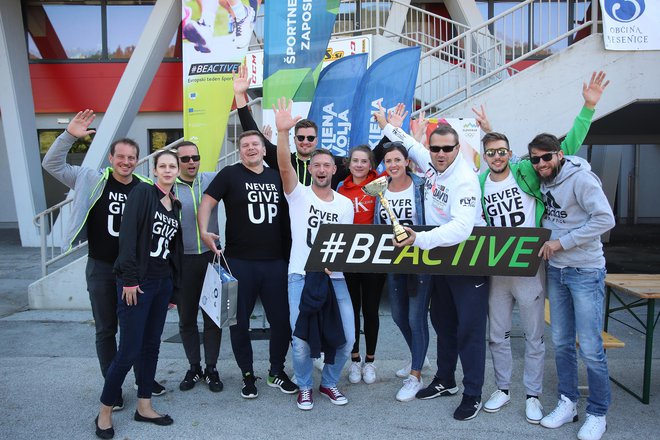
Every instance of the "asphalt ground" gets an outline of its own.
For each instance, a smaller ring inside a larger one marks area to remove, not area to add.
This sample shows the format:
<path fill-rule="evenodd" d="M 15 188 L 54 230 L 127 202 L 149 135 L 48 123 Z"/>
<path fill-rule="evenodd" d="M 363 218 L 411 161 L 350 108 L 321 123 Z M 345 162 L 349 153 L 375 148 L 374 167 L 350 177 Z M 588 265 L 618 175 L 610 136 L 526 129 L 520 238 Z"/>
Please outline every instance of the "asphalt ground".
<path fill-rule="evenodd" d="M 317 438 L 377 438 L 526 439 L 535 437 L 553 439 L 575 438 L 584 417 L 585 398 L 579 401 L 580 421 L 552 430 L 528 424 L 524 417 L 525 390 L 522 384 L 523 337 L 518 315 L 514 314 L 512 341 L 514 360 L 514 380 L 511 388 L 512 402 L 496 414 L 480 413 L 474 420 L 459 422 L 451 418 L 461 395 L 404 403 L 397 402 L 394 397 L 402 382 L 393 373 L 409 361 L 408 350 L 390 315 L 386 298 L 381 305 L 381 323 L 376 361 L 378 380 L 373 384 L 350 384 L 344 375 L 339 386 L 349 400 L 349 405 L 338 408 L 315 392 L 315 409 L 304 413 L 295 406 L 296 395 L 286 395 L 266 385 L 268 349 L 266 340 L 253 340 L 256 375 L 264 379 L 257 382 L 260 397 L 248 401 L 240 396 L 241 378 L 230 348 L 228 331 L 224 332 L 218 367 L 225 391 L 213 394 L 203 382 L 188 392 L 179 392 L 178 385 L 188 367 L 181 344 L 176 342 L 178 317 L 175 311 L 168 313 L 156 378 L 169 390 L 165 395 L 154 398 L 154 408 L 173 417 L 174 425 L 163 427 L 132 421 L 137 397 L 132 387 L 133 375 L 129 373 L 124 388 L 125 409 L 114 414 L 115 439 L 151 439 L 161 437 L 179 439 L 288 438 L 301 436 Z M 38 250 L 19 247 L 16 230 L 0 230 L 0 430 L 0 439 L 66 438 L 71 439 L 94 439 L 94 418 L 97 414 L 102 381 L 94 346 L 94 327 L 90 311 L 27 310 L 27 285 L 39 277 Z M 608 430 L 604 438 L 619 439 L 658 438 L 660 411 L 659 341 L 653 351 L 654 363 L 650 405 L 644 405 L 612 382 L 612 403 L 608 416 Z M 658 272 L 658 227 L 635 227 L 615 234 L 606 249 L 609 272 Z M 610 333 L 627 343 L 625 348 L 608 350 L 610 375 L 641 391 L 644 345 L 643 336 L 620 323 L 611 322 Z M 546 413 L 553 409 L 557 401 L 554 356 L 549 330 L 546 326 L 546 356 L 543 403 Z M 495 390 L 492 366 L 488 353 L 483 401 Z M 434 333 L 432 329 L 429 357 L 433 366 L 436 357 Z M 261 311 L 256 310 L 252 327 L 262 327 Z M 431 380 L 435 368 L 423 370 L 425 383 Z M 580 386 L 586 386 L 586 371 L 580 367 Z M 292 375 L 290 353 L 285 370 Z M 315 370 L 315 383 L 319 384 L 320 372 Z M 459 364 L 457 380 L 462 378 Z"/>

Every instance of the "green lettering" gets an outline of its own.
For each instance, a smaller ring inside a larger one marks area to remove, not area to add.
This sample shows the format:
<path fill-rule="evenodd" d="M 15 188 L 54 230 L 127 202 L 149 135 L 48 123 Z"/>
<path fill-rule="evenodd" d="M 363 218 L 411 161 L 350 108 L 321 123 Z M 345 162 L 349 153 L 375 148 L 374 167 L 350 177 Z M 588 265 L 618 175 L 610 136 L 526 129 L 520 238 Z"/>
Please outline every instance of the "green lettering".
<path fill-rule="evenodd" d="M 515 241 L 515 237 L 509 237 L 508 239 L 502 248 L 497 254 L 498 255 L 493 255 L 496 247 L 496 237 L 491 235 L 490 239 L 489 254 L 489 258 L 488 265 L 492 267 L 496 265 L 506 252 L 511 245 Z"/>
<path fill-rule="evenodd" d="M 430 258 L 429 259 L 429 254 L 430 250 L 424 250 L 422 253 L 422 262 L 426 265 L 440 265 L 442 262 L 442 260 L 434 260 Z"/>
<path fill-rule="evenodd" d="M 393 264 L 399 264 L 403 258 L 412 258 L 412 265 L 419 265 L 419 248 L 412 246 L 406 246 L 397 256 Z"/>
<path fill-rule="evenodd" d="M 468 239 L 463 242 L 461 242 L 458 246 L 456 253 L 452 261 L 451 265 L 453 266 L 457 266 L 467 241 L 475 240 L 477 236 L 469 236 Z"/>
<path fill-rule="evenodd" d="M 517 261 L 520 255 L 528 255 L 532 253 L 532 249 L 523 249 L 523 245 L 527 242 L 533 243 L 539 241 L 539 237 L 520 237 L 515 248 L 508 267 L 529 267 L 529 263 L 521 262 Z"/>
<path fill-rule="evenodd" d="M 481 236 L 479 238 L 471 259 L 469 263 L 470 267 L 475 265 L 478 258 L 481 250 L 483 246 L 486 236 Z"/>

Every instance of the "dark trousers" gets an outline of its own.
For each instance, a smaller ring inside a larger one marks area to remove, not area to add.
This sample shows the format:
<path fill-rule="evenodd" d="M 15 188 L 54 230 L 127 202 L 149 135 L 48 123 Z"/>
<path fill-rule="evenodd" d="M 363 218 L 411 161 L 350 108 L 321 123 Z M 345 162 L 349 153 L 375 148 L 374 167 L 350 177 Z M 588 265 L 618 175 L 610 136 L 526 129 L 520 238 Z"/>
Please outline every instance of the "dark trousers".
<path fill-rule="evenodd" d="M 228 265 L 233 275 L 238 281 L 237 316 L 237 324 L 230 327 L 230 333 L 233 353 L 239 367 L 243 373 L 253 372 L 253 354 L 249 332 L 250 322 L 250 317 L 254 309 L 257 297 L 260 298 L 267 318 L 270 325 L 270 339 L 269 343 L 270 357 L 270 374 L 275 375 L 283 371 L 285 359 L 291 339 L 291 331 L 289 323 L 288 291 L 287 276 L 287 263 L 283 260 L 248 260 L 232 258 L 227 258 Z"/>
<path fill-rule="evenodd" d="M 355 322 L 355 342 L 353 346 L 352 353 L 359 353 L 360 329 L 360 312 L 364 319 L 364 325 L 363 329 L 365 337 L 366 347 L 366 354 L 371 357 L 375 355 L 379 329 L 379 307 L 383 288 L 385 280 L 385 274 L 363 273 L 345 273 L 344 275 L 353 306 Z"/>
<path fill-rule="evenodd" d="M 118 298 L 118 304 L 117 313 L 121 329 L 119 347 L 116 355 L 107 371 L 105 382 L 100 400 L 104 405 L 111 406 L 115 403 L 121 394 L 121 387 L 128 372 L 135 363 L 139 364 L 141 373 L 137 380 L 138 390 L 138 398 L 151 398 L 162 334 L 167 313 L 169 301 L 172 295 L 173 286 L 171 277 L 162 279 L 148 280 L 140 284 L 142 292 L 138 294 L 137 305 L 128 306 L 121 299 L 123 284 L 121 280 L 117 281 L 116 293 Z"/>
<path fill-rule="evenodd" d="M 177 307 L 179 318 L 179 331 L 188 362 L 192 365 L 201 364 L 200 345 L 200 338 L 197 321 L 201 291 L 208 264 L 213 262 L 213 253 L 209 252 L 197 255 L 184 255 L 182 264 L 181 287 L 176 291 Z M 203 318 L 203 338 L 205 361 L 206 365 L 216 365 L 219 355 L 222 334 L 221 330 L 205 312 L 201 311 Z"/>
<path fill-rule="evenodd" d="M 437 376 L 447 387 L 455 383 L 455 370 L 459 356 L 463 372 L 464 395 L 481 396 L 484 379 L 486 344 L 486 326 L 488 307 L 488 278 L 481 276 L 457 276 L 437 275 L 432 278 L 430 318 L 437 337 Z"/>
<path fill-rule="evenodd" d="M 88 257 L 86 268 L 86 280 L 96 331 L 96 350 L 102 374 L 105 379 L 108 369 L 117 352 L 117 345 L 116 336 L 118 329 L 117 306 L 117 287 L 116 278 L 113 272 L 113 264 Z M 137 369 L 134 369 L 137 382 Z"/>

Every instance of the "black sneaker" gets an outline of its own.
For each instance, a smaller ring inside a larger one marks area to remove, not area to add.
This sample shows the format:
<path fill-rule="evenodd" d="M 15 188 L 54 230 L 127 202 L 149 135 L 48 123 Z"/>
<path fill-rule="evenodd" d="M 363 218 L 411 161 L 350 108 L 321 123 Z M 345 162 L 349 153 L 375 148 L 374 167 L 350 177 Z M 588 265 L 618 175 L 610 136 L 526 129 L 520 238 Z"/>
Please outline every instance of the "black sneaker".
<path fill-rule="evenodd" d="M 422 399 L 430 399 L 441 396 L 447 396 L 454 395 L 458 392 L 458 388 L 455 383 L 448 387 L 441 383 L 440 379 L 435 376 L 430 385 L 418 391 L 415 398 Z"/>
<path fill-rule="evenodd" d="M 243 386 L 241 392 L 241 397 L 248 399 L 253 399 L 258 397 L 258 391 L 255 384 L 257 379 L 260 379 L 254 376 L 253 372 L 248 372 L 243 374 Z"/>
<path fill-rule="evenodd" d="M 152 388 L 152 396 L 160 396 L 166 393 L 168 391 L 161 384 L 154 380 Z M 138 385 L 134 383 L 134 389 L 138 391 Z"/>
<path fill-rule="evenodd" d="M 464 394 L 461 403 L 455 411 L 454 414 L 454 418 L 457 420 L 463 421 L 472 419 L 477 416 L 478 413 L 482 407 L 481 398 L 480 396 L 470 396 Z"/>
<path fill-rule="evenodd" d="M 120 395 L 113 405 L 112 409 L 113 413 L 115 411 L 119 411 L 124 409 L 124 403 L 122 394 L 120 394 Z"/>
<path fill-rule="evenodd" d="M 293 394 L 298 392 L 298 386 L 294 383 L 293 383 L 285 372 L 281 370 L 281 372 L 274 376 L 269 375 L 267 380 L 267 384 L 272 387 L 276 387 L 280 389 L 283 393 L 288 394 Z"/>
<path fill-rule="evenodd" d="M 197 368 L 193 369 L 189 369 L 186 374 L 179 386 L 180 391 L 184 391 L 191 390 L 195 385 L 198 382 L 204 377 L 204 375 L 201 368 Z"/>
<path fill-rule="evenodd" d="M 215 367 L 208 368 L 208 366 L 205 370 L 204 375 L 205 380 L 211 392 L 221 392 L 223 389 L 223 383 L 219 377 L 219 373 Z"/>

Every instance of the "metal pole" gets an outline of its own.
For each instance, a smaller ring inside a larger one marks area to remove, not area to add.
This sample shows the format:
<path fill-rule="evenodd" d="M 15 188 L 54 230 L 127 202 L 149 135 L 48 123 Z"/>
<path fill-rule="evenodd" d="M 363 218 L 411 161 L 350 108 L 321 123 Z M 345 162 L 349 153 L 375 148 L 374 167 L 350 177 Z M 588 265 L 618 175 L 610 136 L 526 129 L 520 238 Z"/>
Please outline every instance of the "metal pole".
<path fill-rule="evenodd" d="M 46 256 L 46 234 L 45 215 L 41 215 L 39 219 L 40 236 L 41 258 L 41 267 L 42 277 L 45 277 L 47 275 Z"/>

